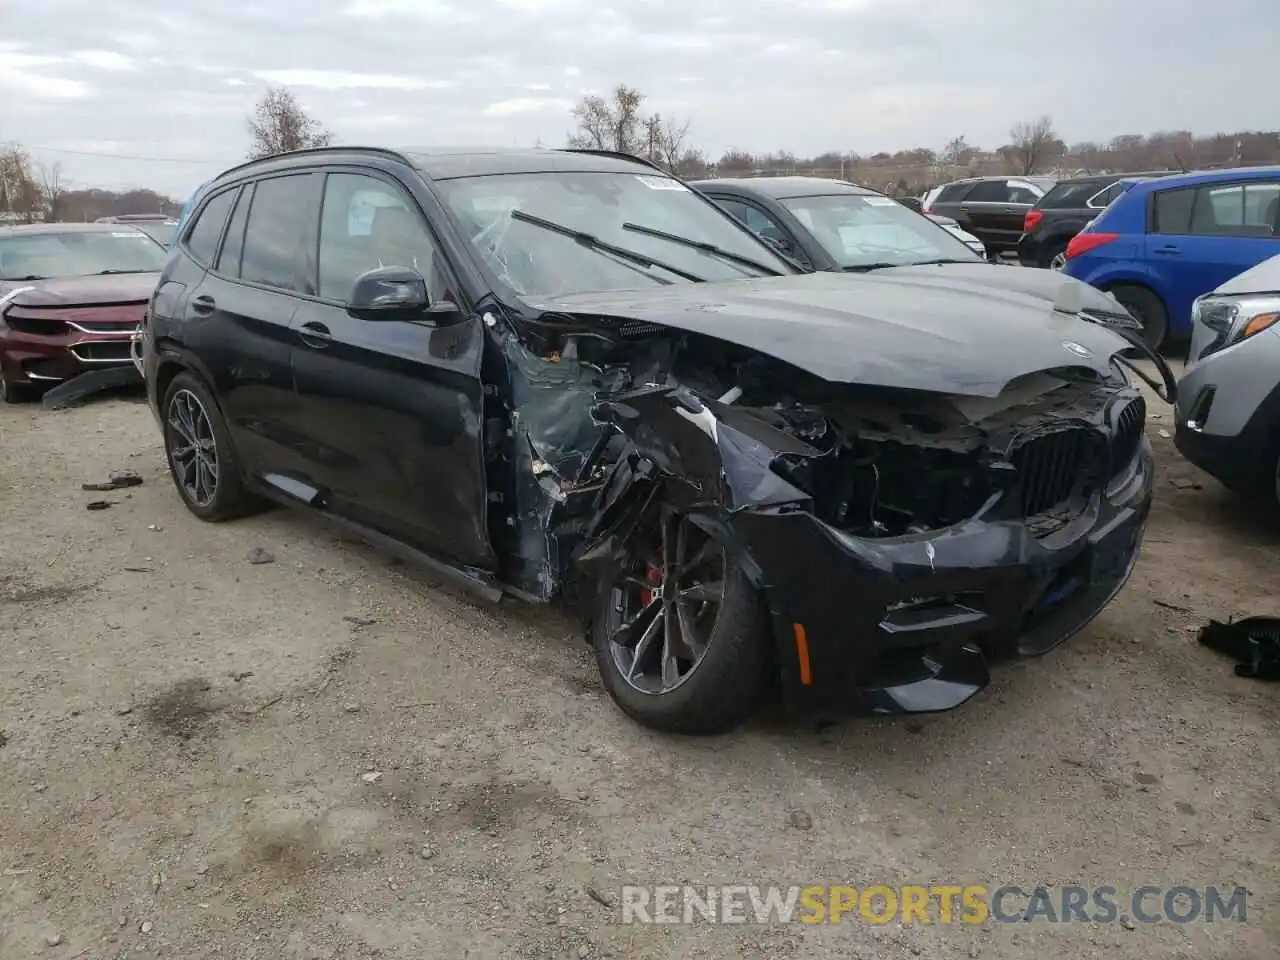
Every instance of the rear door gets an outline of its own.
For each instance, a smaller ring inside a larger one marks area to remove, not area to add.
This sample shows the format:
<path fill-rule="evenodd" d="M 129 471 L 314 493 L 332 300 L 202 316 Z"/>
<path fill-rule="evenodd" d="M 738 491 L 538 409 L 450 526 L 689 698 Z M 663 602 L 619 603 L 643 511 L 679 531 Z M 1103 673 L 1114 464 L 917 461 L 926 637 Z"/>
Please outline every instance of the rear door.
<path fill-rule="evenodd" d="M 1012 180 L 985 180 L 978 183 L 969 192 L 960 206 L 969 230 L 983 240 L 989 250 L 1000 252 L 1014 249 L 1022 233 L 1026 214 L 1042 196 L 1042 192 L 1026 181 Z"/>
<path fill-rule="evenodd" d="M 1152 197 L 1146 246 L 1149 268 L 1159 280 L 1173 331 L 1182 332 L 1189 330 L 1191 306 L 1196 297 L 1208 292 L 1247 269 L 1280 252 L 1280 216 L 1280 179 L 1215 183 L 1156 192 Z"/>
<path fill-rule="evenodd" d="M 286 292 L 295 282 L 299 219 L 288 215 L 288 206 L 275 202 L 282 191 L 295 199 L 304 195 L 311 177 L 301 174 L 239 186 L 212 196 L 203 206 L 185 242 L 190 255 L 204 261 L 205 273 L 185 293 L 181 306 L 186 350 L 197 359 L 214 386 L 243 466 L 256 476 L 288 468 L 294 459 L 286 427 L 293 396 L 288 328 L 297 305 Z M 265 271 L 261 259 L 250 263 L 242 257 L 247 246 L 274 251 Z M 206 217 L 225 223 L 227 229 L 206 227 Z"/>
<path fill-rule="evenodd" d="M 345 306 L 357 276 L 382 266 L 412 267 L 426 279 L 431 300 L 461 303 L 459 290 L 421 207 L 402 183 L 382 171 L 347 168 L 327 172 L 322 210 L 308 245 L 318 251 L 317 267 L 296 318 L 293 363 L 296 388 L 305 415 L 296 423 L 312 456 L 307 475 L 333 512 L 464 565 L 493 569 L 495 560 L 487 532 L 487 495 L 481 435 L 483 394 L 480 372 L 484 336 L 477 316 L 437 329 L 417 322 L 365 320 L 348 314 Z"/>

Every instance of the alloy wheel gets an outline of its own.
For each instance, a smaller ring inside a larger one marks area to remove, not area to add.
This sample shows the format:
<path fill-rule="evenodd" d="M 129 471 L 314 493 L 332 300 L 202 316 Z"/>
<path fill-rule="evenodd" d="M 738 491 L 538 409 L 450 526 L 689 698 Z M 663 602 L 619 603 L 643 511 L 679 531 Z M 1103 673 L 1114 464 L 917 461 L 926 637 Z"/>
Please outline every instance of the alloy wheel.
<path fill-rule="evenodd" d="M 1067 259 L 1064 251 L 1055 255 L 1051 260 L 1049 265 L 1049 269 L 1059 271 L 1065 267 Z"/>
<path fill-rule="evenodd" d="M 201 401 L 192 391 L 182 389 L 175 392 L 170 400 L 166 421 L 166 442 L 173 471 L 185 497 L 195 506 L 204 507 L 212 503 L 218 492 L 218 465 L 217 447 L 210 418 Z"/>
<path fill-rule="evenodd" d="M 726 563 L 723 546 L 680 513 L 661 507 L 656 521 L 636 533 L 644 540 L 612 590 L 610 648 L 619 675 L 635 690 L 652 695 L 667 694 L 682 685 L 702 663 L 724 600 Z"/>

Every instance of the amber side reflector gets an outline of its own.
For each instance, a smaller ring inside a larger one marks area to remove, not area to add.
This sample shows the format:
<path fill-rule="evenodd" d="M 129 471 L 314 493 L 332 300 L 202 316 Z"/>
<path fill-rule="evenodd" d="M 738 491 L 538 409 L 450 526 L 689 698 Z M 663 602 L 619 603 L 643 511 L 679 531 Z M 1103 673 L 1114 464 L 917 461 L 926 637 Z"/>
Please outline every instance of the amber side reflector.
<path fill-rule="evenodd" d="M 807 686 L 812 684 L 810 655 L 806 632 L 804 626 L 796 622 L 793 627 L 798 660 L 800 683 Z"/>

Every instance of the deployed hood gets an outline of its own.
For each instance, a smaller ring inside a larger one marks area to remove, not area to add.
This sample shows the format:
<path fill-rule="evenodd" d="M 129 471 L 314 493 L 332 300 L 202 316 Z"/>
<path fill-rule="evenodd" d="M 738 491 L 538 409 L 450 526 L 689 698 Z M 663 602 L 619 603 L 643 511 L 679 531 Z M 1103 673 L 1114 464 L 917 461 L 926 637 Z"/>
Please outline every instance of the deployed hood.
<path fill-rule="evenodd" d="M 563 296 L 529 302 L 544 312 L 642 321 L 710 336 L 759 351 L 834 383 L 853 383 L 995 398 L 1012 379 L 1036 371 L 1074 366 L 1087 368 L 1105 376 L 1111 371 L 1110 357 L 1130 345 L 1107 328 L 1053 310 L 1053 292 L 1045 296 L 968 277 L 966 267 L 952 283 L 945 280 L 952 271 L 936 266 L 889 269 L 868 274 L 825 273 Z M 980 279 L 984 273 L 1049 273 L 1029 269 L 975 264 L 971 274 Z"/>
<path fill-rule="evenodd" d="M 1280 292 L 1280 254 L 1266 260 L 1226 281 L 1215 289 L 1211 295 L 1232 296 L 1247 294 L 1264 294 Z"/>
<path fill-rule="evenodd" d="M 87 306 L 144 301 L 149 299 L 159 280 L 160 273 L 146 273 L 54 278 L 35 281 L 0 281 L 0 298 L 17 306 L 36 307 L 53 307 Z"/>

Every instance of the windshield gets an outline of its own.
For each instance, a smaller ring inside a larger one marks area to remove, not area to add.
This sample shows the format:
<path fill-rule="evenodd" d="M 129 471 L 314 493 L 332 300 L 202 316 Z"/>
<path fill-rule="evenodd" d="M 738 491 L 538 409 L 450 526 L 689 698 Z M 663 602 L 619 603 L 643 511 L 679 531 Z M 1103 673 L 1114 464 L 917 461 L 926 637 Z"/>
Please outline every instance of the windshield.
<path fill-rule="evenodd" d="M 117 231 L 38 233 L 0 239 L 0 280 L 38 279 L 111 273 L 160 272 L 167 259 L 166 249 L 144 233 L 127 227 Z"/>
<path fill-rule="evenodd" d="M 854 268 L 876 265 L 907 265 L 942 260 L 976 261 L 981 259 L 954 235 L 927 217 L 912 211 L 890 198 L 876 195 L 844 194 L 791 198 L 780 201 L 808 230 L 841 267 Z"/>
<path fill-rule="evenodd" d="M 140 223 L 136 225 L 138 229 L 147 234 L 157 242 L 167 247 L 172 243 L 178 227 L 177 220 L 173 221 L 159 221 Z"/>
<path fill-rule="evenodd" d="M 437 181 L 436 186 L 467 239 L 501 279 L 522 296 L 540 296 L 628 289 L 657 285 L 795 273 L 791 267 L 718 208 L 677 181 L 662 175 L 613 172 L 557 172 L 490 175 Z M 549 223 L 568 230 L 549 229 Z"/>

